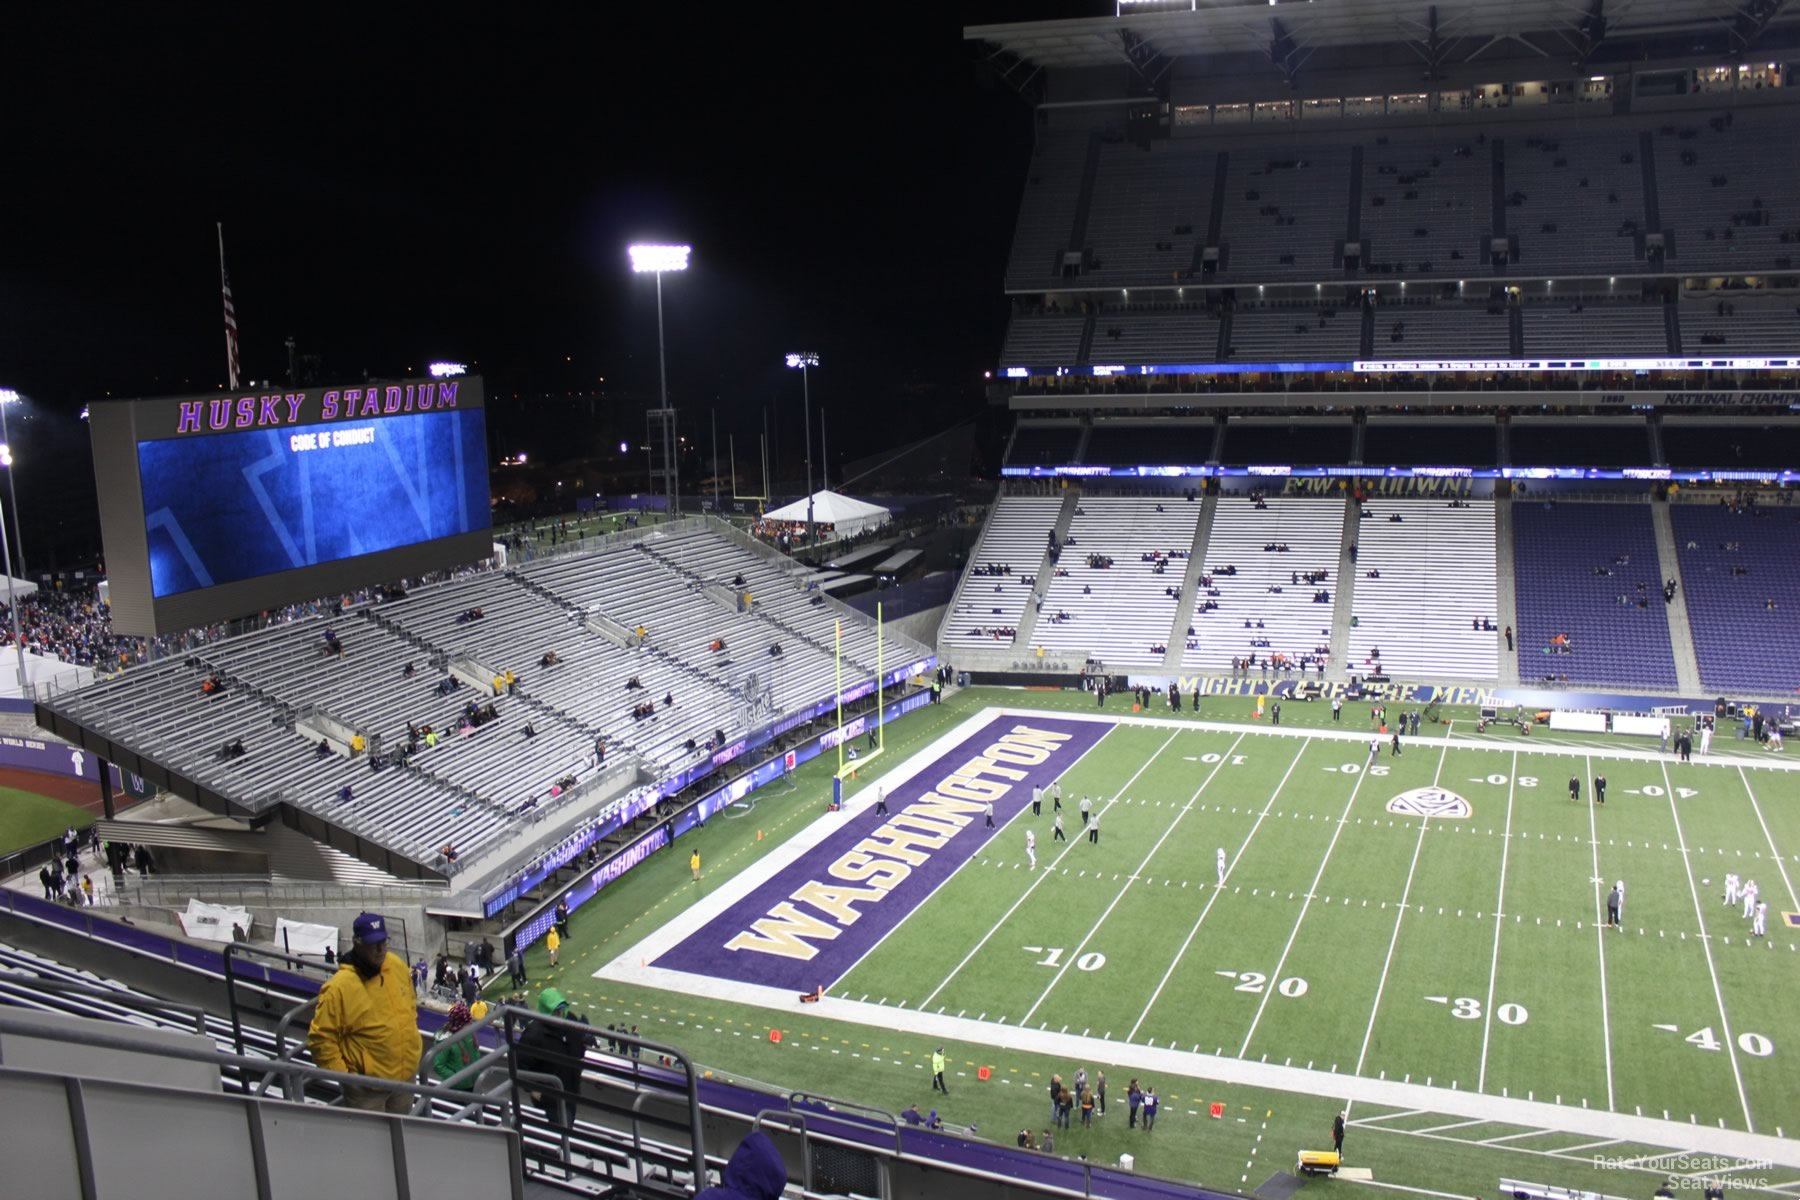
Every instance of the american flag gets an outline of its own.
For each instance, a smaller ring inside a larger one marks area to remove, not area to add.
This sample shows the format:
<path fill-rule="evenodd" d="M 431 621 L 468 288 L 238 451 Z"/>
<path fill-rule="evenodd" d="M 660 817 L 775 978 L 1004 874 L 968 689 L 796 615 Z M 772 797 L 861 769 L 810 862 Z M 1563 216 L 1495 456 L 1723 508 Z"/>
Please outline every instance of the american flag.
<path fill-rule="evenodd" d="M 226 270 L 222 233 L 222 222 L 219 226 L 219 238 L 224 320 L 228 365 L 229 386 L 235 390 L 239 385 L 239 356 L 237 323 L 228 274 Z"/>

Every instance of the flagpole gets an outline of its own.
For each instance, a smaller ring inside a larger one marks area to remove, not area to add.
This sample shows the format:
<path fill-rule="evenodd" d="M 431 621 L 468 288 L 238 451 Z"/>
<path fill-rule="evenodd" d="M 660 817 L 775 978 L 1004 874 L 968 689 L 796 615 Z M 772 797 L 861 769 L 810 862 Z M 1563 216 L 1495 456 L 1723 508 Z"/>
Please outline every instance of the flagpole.
<path fill-rule="evenodd" d="M 225 318 L 225 333 L 229 387 L 236 390 L 239 386 L 238 355 L 237 351 L 235 310 L 231 297 L 228 275 L 226 268 L 222 229 L 222 222 L 216 222 L 218 240 L 222 290 Z"/>

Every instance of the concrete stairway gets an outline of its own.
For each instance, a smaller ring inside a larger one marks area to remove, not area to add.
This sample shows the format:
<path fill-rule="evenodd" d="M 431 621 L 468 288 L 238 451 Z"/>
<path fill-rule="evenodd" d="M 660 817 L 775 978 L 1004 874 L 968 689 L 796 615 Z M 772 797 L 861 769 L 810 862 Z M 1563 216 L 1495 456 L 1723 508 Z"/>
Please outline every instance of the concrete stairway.
<path fill-rule="evenodd" d="M 1504 629 L 1518 629 L 1517 592 L 1513 545 L 1512 501 L 1508 499 L 1495 499 L 1496 574 L 1496 622 L 1502 630 L 1498 654 L 1498 683 L 1507 686 L 1516 686 L 1520 682 L 1517 651 L 1508 652 L 1505 646 Z"/>
<path fill-rule="evenodd" d="M 1177 608 L 1166 643 L 1167 649 L 1163 665 L 1166 671 L 1177 672 L 1182 669 L 1186 648 L 1186 631 L 1194 623 L 1193 616 L 1203 592 L 1198 581 L 1206 568 L 1204 557 L 1216 508 L 1216 498 L 1203 496 L 1197 501 L 1202 507 L 1195 530 L 1183 583 L 1182 599 Z"/>
<path fill-rule="evenodd" d="M 1328 583 L 1332 590 L 1332 615 L 1329 674 L 1334 681 L 1347 682 L 1349 669 L 1348 658 L 1355 581 L 1357 573 L 1356 563 L 1351 559 L 1351 546 L 1358 540 L 1360 523 L 1357 506 L 1353 500 L 1345 499 L 1346 511 L 1337 569 Z"/>
<path fill-rule="evenodd" d="M 1021 616 L 1017 634 L 1012 645 L 1018 647 L 1032 646 L 1031 640 L 1038 620 L 1038 610 L 1048 591 L 1055 567 L 1051 559 L 1048 540 L 1035 574 L 1036 580 L 1033 586 L 1031 599 Z M 1054 528 L 1058 545 L 1065 545 L 1072 520 L 1079 502 L 1079 490 L 1072 487 L 1066 491 Z"/>
<path fill-rule="evenodd" d="M 1703 696 L 1704 691 L 1700 676 L 1684 589 L 1678 588 L 1672 601 L 1665 605 L 1679 689 L 1683 696 Z M 1681 576 L 1669 507 L 1665 501 L 1651 504 L 1652 519 L 1657 545 L 1660 578 L 1680 580 Z"/>

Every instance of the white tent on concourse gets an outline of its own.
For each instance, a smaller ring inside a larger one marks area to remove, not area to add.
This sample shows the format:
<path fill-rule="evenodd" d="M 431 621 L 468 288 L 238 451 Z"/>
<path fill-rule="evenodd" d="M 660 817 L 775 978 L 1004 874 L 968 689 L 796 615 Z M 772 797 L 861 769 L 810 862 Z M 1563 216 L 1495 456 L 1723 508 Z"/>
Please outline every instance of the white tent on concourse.
<path fill-rule="evenodd" d="M 827 490 L 820 490 L 811 497 L 811 519 L 816 524 L 833 525 L 839 537 L 850 536 L 882 526 L 891 520 L 890 510 Z M 774 521 L 803 522 L 808 521 L 808 500 L 804 498 L 764 514 L 766 519 Z"/>

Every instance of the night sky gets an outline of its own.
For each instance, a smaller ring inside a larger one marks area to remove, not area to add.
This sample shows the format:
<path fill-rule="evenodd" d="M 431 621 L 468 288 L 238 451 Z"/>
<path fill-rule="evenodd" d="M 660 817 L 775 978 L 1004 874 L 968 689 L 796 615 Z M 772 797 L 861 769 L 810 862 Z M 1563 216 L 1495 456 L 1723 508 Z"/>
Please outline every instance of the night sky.
<path fill-rule="evenodd" d="M 654 283 L 631 274 L 624 247 L 634 240 L 680 240 L 694 246 L 693 270 L 665 279 L 669 390 L 689 437 L 705 438 L 709 408 L 743 446 L 776 403 L 784 455 L 798 474 L 799 378 L 781 364 L 785 350 L 817 349 L 813 400 L 828 413 L 834 462 L 872 452 L 984 413 L 983 373 L 996 359 L 1008 309 L 1000 285 L 1032 134 L 1027 104 L 980 69 L 962 25 L 1110 10 L 1110 4 L 1032 4 L 992 0 L 988 4 L 809 8 L 594 7 L 570 17 L 433 8 L 428 18 L 317 17 L 281 28 L 261 5 L 194 16 L 160 5 L 82 17 L 48 5 L 7 14 L 0 61 L 5 253 L 0 256 L 0 382 L 28 395 L 31 418 L 13 431 L 31 567 L 74 566 L 94 516 L 80 405 L 98 399 L 212 390 L 226 381 L 215 222 L 223 221 L 246 379 L 285 381 L 289 334 L 330 381 L 401 375 L 439 357 L 473 362 L 489 383 L 491 451 L 559 460 L 643 434 L 642 410 L 657 394 Z"/>

